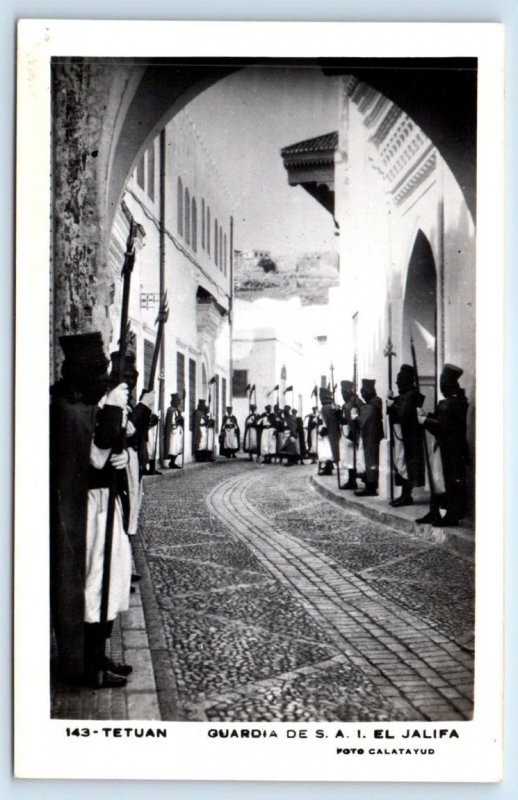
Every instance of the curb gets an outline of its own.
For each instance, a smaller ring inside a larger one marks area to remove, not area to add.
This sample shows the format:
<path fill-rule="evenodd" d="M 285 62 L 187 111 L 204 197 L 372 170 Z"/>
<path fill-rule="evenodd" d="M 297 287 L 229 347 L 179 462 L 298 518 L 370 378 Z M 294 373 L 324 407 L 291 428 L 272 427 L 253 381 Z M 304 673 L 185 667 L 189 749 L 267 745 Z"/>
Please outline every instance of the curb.
<path fill-rule="evenodd" d="M 320 494 L 335 503 L 349 510 L 358 512 L 365 517 L 388 526 L 399 532 L 403 531 L 414 537 L 445 548 L 466 561 L 473 562 L 475 553 L 475 539 L 474 530 L 468 527 L 450 528 L 437 528 L 430 525 L 418 525 L 412 520 L 398 513 L 394 509 L 374 505 L 373 501 L 369 502 L 360 501 L 345 493 L 338 494 L 338 490 L 326 486 L 323 480 L 317 476 L 311 476 L 311 483 Z"/>

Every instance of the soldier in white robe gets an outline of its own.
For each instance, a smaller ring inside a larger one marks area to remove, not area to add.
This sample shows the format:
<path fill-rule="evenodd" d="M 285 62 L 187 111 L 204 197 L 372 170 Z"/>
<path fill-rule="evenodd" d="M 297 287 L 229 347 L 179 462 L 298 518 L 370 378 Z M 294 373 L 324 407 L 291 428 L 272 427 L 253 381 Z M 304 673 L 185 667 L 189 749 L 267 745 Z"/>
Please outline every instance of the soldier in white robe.
<path fill-rule="evenodd" d="M 261 416 L 259 423 L 260 427 L 260 453 L 263 458 L 263 463 L 268 464 L 272 462 L 272 457 L 277 453 L 277 420 L 276 416 L 272 411 L 271 405 L 266 405 L 265 410 Z"/>
<path fill-rule="evenodd" d="M 180 410 L 180 397 L 178 393 L 173 393 L 171 396 L 171 402 L 166 415 L 164 430 L 164 447 L 165 459 L 169 460 L 169 468 L 174 469 L 180 469 L 183 465 L 184 441 L 184 419 Z M 182 464 L 177 464 L 176 459 L 180 457 Z"/>

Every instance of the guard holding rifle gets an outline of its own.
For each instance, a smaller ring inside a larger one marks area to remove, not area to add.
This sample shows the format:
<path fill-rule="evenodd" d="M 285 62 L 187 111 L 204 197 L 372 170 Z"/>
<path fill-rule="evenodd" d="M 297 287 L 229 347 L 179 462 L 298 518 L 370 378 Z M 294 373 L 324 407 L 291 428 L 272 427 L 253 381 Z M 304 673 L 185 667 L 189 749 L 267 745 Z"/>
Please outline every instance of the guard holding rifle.
<path fill-rule="evenodd" d="M 389 422 L 392 428 L 393 440 L 393 454 L 395 477 L 395 484 L 401 487 L 401 495 L 390 503 L 394 508 L 413 504 L 412 489 L 424 485 L 424 460 L 422 432 L 418 422 L 418 411 L 422 406 L 425 398 L 418 390 L 415 384 L 415 370 L 410 364 L 402 364 L 396 379 L 399 394 L 395 398 L 390 390 L 388 393 L 386 403 Z"/>
<path fill-rule="evenodd" d="M 465 392 L 459 385 L 458 381 L 463 372 L 461 368 L 452 364 L 445 364 L 440 377 L 440 389 L 445 399 L 439 401 L 434 414 L 429 414 L 423 409 L 418 410 L 419 422 L 436 438 L 430 460 L 430 479 L 431 489 L 430 510 L 425 516 L 417 520 L 418 523 L 428 523 L 440 527 L 457 526 L 466 514 L 466 476 L 468 460 L 468 448 L 466 432 L 466 422 L 468 403 Z M 440 513 L 440 507 L 446 508 L 446 514 L 443 518 Z M 440 454 L 440 459 L 435 458 Z"/>

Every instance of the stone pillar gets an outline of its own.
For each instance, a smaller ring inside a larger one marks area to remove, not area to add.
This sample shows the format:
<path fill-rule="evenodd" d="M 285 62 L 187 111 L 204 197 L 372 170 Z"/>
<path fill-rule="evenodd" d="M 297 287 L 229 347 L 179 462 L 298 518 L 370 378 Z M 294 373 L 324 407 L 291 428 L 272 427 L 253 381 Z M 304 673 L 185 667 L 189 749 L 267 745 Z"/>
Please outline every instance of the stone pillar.
<path fill-rule="evenodd" d="M 54 348 L 56 368 L 60 365 L 61 353 L 56 337 L 65 334 L 101 330 L 107 346 L 111 337 L 111 325 L 108 311 L 113 299 L 115 276 L 108 263 L 108 242 L 109 232 L 106 228 L 106 201 L 111 163 L 111 156 L 118 122 L 117 117 L 128 82 L 129 70 L 115 65 L 71 59 L 52 64 L 52 155 L 53 195 L 52 199 L 53 249 L 51 261 L 53 268 L 53 311 L 51 348 Z"/>

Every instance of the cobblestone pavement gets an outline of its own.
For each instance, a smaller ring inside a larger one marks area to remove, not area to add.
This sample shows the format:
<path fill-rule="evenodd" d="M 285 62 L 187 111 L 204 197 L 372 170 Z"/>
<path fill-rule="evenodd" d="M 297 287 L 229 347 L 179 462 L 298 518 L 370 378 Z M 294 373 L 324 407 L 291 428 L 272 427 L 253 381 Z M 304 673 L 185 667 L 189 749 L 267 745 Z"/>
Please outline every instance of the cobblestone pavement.
<path fill-rule="evenodd" d="M 146 488 L 140 528 L 144 607 L 163 719 L 260 721 L 265 720 L 301 721 L 450 720 L 470 718 L 472 711 L 473 653 L 461 644 L 473 637 L 473 566 L 439 545 L 418 539 L 323 499 L 309 482 L 315 467 L 264 466 L 239 460 L 217 464 L 195 472 L 165 476 Z M 155 610 L 150 616 L 145 591 Z"/>

